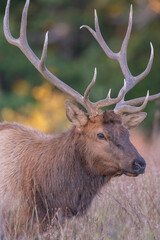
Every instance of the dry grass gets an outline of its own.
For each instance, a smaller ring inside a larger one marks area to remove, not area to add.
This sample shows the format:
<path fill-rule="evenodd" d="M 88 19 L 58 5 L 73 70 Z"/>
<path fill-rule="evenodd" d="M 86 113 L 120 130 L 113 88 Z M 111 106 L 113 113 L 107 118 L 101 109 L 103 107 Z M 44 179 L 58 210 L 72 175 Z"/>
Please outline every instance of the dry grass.
<path fill-rule="evenodd" d="M 42 236 L 35 239 L 38 240 L 152 240 L 152 239 L 156 240 L 160 239 L 160 186 L 159 188 L 160 180 L 160 162 L 159 158 L 160 154 L 160 137 L 156 139 L 156 143 L 154 142 L 151 146 L 145 142 L 142 134 L 133 134 L 132 138 L 134 143 L 147 162 L 147 168 L 145 174 L 135 178 L 131 177 L 123 176 L 112 179 L 111 181 L 94 200 L 92 205 L 86 216 L 78 219 L 74 219 L 67 221 L 63 227 L 59 226 L 53 227 L 46 233 Z"/>

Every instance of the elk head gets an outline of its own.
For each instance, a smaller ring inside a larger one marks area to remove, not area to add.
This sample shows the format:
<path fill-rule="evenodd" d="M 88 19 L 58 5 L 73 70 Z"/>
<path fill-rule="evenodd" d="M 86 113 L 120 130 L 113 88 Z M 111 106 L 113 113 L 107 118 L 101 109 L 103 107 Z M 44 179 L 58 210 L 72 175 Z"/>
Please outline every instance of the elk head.
<path fill-rule="evenodd" d="M 145 113 L 134 114 L 126 116 L 121 116 L 117 114 L 112 110 L 106 111 L 93 117 L 91 117 L 80 109 L 75 105 L 69 101 L 66 102 L 67 116 L 68 118 L 76 127 L 77 136 L 79 136 L 77 148 L 81 150 L 79 152 L 86 165 L 86 169 L 91 170 L 100 176 L 105 176 L 109 177 L 118 176 L 124 174 L 131 176 L 136 176 L 139 174 L 144 172 L 146 165 L 144 159 L 140 155 L 132 144 L 129 139 L 129 135 L 128 128 L 133 128 L 143 120 L 146 115 Z"/>
<path fill-rule="evenodd" d="M 83 96 L 59 79 L 49 71 L 45 65 L 47 55 L 48 37 L 48 31 L 46 34 L 41 58 L 39 60 L 29 46 L 26 35 L 27 15 L 29 4 L 29 0 L 27 0 L 23 10 L 20 32 L 20 37 L 17 39 L 13 38 L 10 32 L 9 25 L 9 16 L 10 0 L 8 0 L 5 13 L 4 22 L 4 33 L 7 41 L 21 49 L 21 50 L 29 60 L 45 78 L 58 88 L 72 97 L 75 101 L 83 106 L 87 110 L 87 114 L 79 108 L 79 107 L 68 101 L 66 103 L 66 111 L 68 119 L 76 126 L 76 130 L 79 135 L 80 141 L 83 142 L 84 151 L 87 151 L 87 164 L 92 166 L 99 175 L 111 175 L 111 176 L 124 174 L 134 176 L 144 172 L 146 164 L 144 160 L 130 142 L 128 130 L 138 125 L 142 121 L 143 121 L 147 114 L 141 111 L 144 109 L 148 101 L 154 100 L 160 98 L 160 93 L 150 96 L 148 90 L 146 97 L 139 98 L 125 101 L 125 97 L 126 93 L 148 74 L 151 68 L 154 54 L 152 44 L 150 44 L 151 48 L 151 55 L 147 66 L 144 72 L 137 76 L 133 76 L 130 71 L 127 64 L 127 48 L 132 26 L 132 7 L 131 5 L 127 31 L 120 51 L 116 54 L 108 47 L 103 38 L 100 30 L 96 10 L 95 13 L 95 31 L 88 26 L 84 25 L 80 28 L 84 27 L 87 28 L 102 48 L 108 57 L 118 61 L 125 79 L 124 84 L 116 98 L 111 98 L 111 90 L 109 90 L 106 98 L 93 103 L 89 99 L 90 92 L 94 85 L 96 80 L 97 70 L 95 69 L 93 78 L 86 90 Z M 107 111 L 103 112 L 101 109 L 115 103 L 115 107 L 113 111 Z M 135 106 L 141 104 L 141 106 Z"/>

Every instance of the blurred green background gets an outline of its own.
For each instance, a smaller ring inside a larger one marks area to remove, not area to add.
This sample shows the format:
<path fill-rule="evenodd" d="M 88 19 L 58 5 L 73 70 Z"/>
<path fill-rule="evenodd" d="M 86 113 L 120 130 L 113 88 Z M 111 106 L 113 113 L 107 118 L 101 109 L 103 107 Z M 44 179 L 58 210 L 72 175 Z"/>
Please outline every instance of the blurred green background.
<path fill-rule="evenodd" d="M 31 0 L 28 17 L 28 40 L 31 47 L 40 58 L 44 39 L 45 32 L 49 30 L 49 42 L 47 64 L 48 68 L 59 78 L 78 91 L 82 94 L 88 85 L 92 78 L 95 66 L 98 72 L 96 85 L 92 91 L 91 96 L 91 100 L 95 101 L 104 98 L 111 87 L 112 89 L 111 97 L 116 97 L 119 90 L 123 84 L 123 78 L 119 65 L 116 61 L 109 59 L 104 53 L 96 41 L 86 29 L 80 30 L 80 26 L 84 24 L 94 27 L 94 18 L 93 11 L 96 7 L 98 14 L 100 27 L 105 40 L 111 49 L 116 52 L 119 51 L 122 42 L 127 28 L 130 4 L 133 3 L 133 27 L 128 49 L 128 65 L 133 75 L 138 75 L 144 70 L 148 62 L 150 54 L 150 50 L 149 41 L 153 43 L 155 54 L 153 65 L 150 73 L 146 78 L 127 94 L 126 99 L 129 99 L 146 95 L 147 89 L 153 94 L 160 92 L 160 0 L 135 0 L 131 1 L 125 0 L 73 0 Z M 15 121 L 38 128 L 46 132 L 57 132 L 66 128 L 68 124 L 65 117 L 65 109 L 64 104 L 66 96 L 43 79 L 37 71 L 17 48 L 8 44 L 4 37 L 3 30 L 3 19 L 6 0 L 0 1 L 0 120 Z M 19 36 L 19 27 L 21 18 L 21 14 L 25 1 L 19 0 L 11 0 L 10 23 L 11 31 L 15 38 Z M 148 104 L 146 109 L 148 116 L 146 120 L 141 124 L 147 131 L 151 129 L 155 112 L 157 107 L 155 102 Z"/>

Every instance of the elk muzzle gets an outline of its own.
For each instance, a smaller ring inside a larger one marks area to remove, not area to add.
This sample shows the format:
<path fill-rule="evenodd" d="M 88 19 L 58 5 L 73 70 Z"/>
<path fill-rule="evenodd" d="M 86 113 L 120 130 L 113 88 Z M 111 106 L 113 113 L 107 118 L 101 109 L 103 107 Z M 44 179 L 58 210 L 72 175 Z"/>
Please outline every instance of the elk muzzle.
<path fill-rule="evenodd" d="M 141 157 L 141 158 L 136 159 L 133 161 L 133 165 L 131 166 L 133 166 L 133 170 L 135 174 L 143 174 L 145 170 L 146 166 L 146 164 L 145 160 Z"/>

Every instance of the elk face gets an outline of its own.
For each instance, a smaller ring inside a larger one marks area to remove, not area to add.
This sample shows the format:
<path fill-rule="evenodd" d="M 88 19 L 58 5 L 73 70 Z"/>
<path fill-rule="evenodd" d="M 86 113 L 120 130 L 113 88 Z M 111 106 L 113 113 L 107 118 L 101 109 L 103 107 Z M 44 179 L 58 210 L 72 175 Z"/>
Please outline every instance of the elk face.
<path fill-rule="evenodd" d="M 129 176 L 137 176 L 145 171 L 146 164 L 144 160 L 137 151 L 131 142 L 130 143 L 128 128 L 134 127 L 140 123 L 144 118 L 144 113 L 137 114 L 133 114 L 126 116 L 120 116 L 114 113 L 114 111 L 106 111 L 103 113 L 89 119 L 85 113 L 76 106 L 70 105 L 67 112 L 67 116 L 72 123 L 76 125 L 76 129 L 79 133 L 81 139 L 80 141 L 84 143 L 85 148 L 84 153 L 84 157 L 90 169 L 94 170 L 98 175 L 111 177 L 120 175 L 125 174 Z"/>
<path fill-rule="evenodd" d="M 144 173 L 145 168 L 146 164 L 144 160 L 137 151 L 131 142 L 130 142 L 128 129 L 123 125 L 123 119 L 112 111 L 105 111 L 102 116 L 98 116 L 93 120 L 92 118 L 88 123 L 88 125 L 85 130 L 88 135 L 89 139 L 87 137 L 88 144 L 86 145 L 91 145 L 91 151 L 93 158 L 92 163 L 97 173 L 101 175 L 114 176 L 123 174 L 123 173 L 129 176 L 136 176 L 139 174 Z"/>

